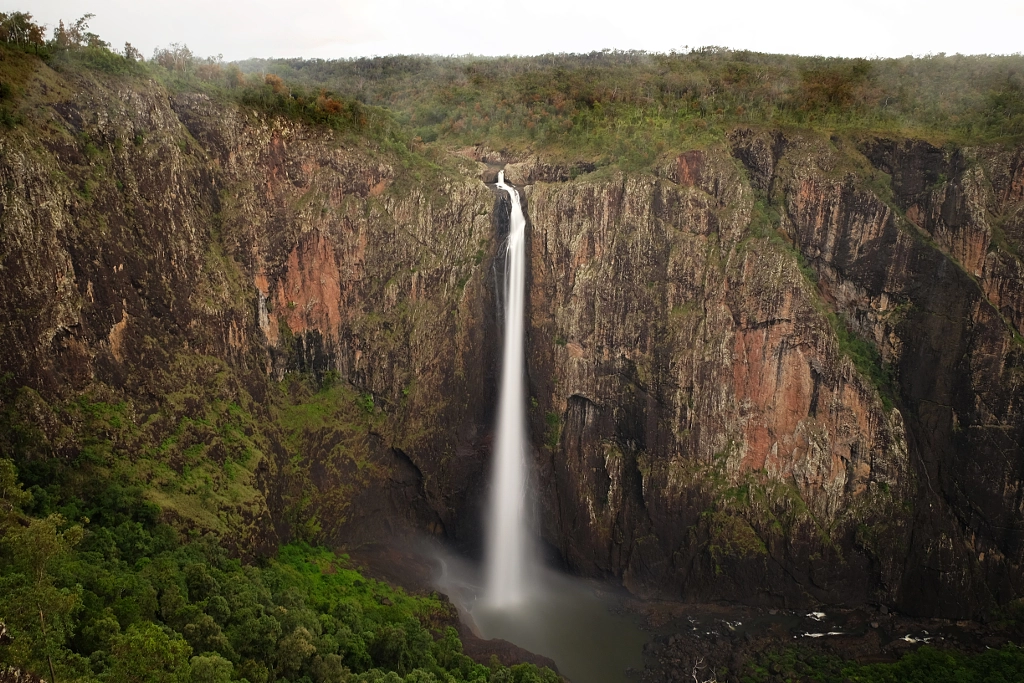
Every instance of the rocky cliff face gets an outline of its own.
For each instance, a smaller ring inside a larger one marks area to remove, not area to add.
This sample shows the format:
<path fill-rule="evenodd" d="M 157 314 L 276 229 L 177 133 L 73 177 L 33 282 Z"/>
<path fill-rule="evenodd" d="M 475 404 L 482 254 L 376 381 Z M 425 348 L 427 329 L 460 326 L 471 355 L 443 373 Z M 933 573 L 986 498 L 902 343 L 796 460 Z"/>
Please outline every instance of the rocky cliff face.
<path fill-rule="evenodd" d="M 1021 594 L 1021 351 L 1014 293 L 1018 284 L 1014 224 L 1019 210 L 1020 157 L 998 150 L 940 151 L 923 143 L 868 140 L 857 148 L 834 141 L 736 130 L 730 148 L 688 152 L 652 179 L 613 178 L 562 185 L 535 185 L 530 195 L 534 231 L 532 377 L 546 421 L 535 420 L 539 461 L 545 482 L 546 532 L 576 569 L 621 576 L 633 590 L 659 592 L 668 587 L 685 597 L 780 601 L 791 603 L 882 601 L 918 614 L 967 616 Z M 944 170 L 923 178 L 936 163 Z"/>
<path fill-rule="evenodd" d="M 491 191 L 475 180 L 430 170 L 418 185 L 395 160 L 352 137 L 218 104 L 201 95 L 173 96 L 153 84 L 53 72 L 39 63 L 25 85 L 27 97 L 42 101 L 38 118 L 1 136 L 0 174 L 3 235 L 0 350 L 13 387 L 24 386 L 33 397 L 9 400 L 39 404 L 46 418 L 18 409 L 40 436 L 40 457 L 78 458 L 83 448 L 59 407 L 77 395 L 126 408 L 128 418 L 143 430 L 130 443 L 143 451 L 146 468 L 171 466 L 167 476 L 146 474 L 161 501 L 196 526 L 213 527 L 239 505 L 237 494 L 209 504 L 194 499 L 201 485 L 186 476 L 202 458 L 218 460 L 210 476 L 217 490 L 233 488 L 221 467 L 227 460 L 241 466 L 246 512 L 230 530 L 246 547 L 266 547 L 292 534 L 301 519 L 329 540 L 359 541 L 409 527 L 456 534 L 477 516 L 456 514 L 474 506 L 486 459 L 481 426 L 489 424 L 493 324 L 492 281 L 486 262 L 494 246 Z M 284 391 L 276 383 L 289 371 L 305 373 L 316 387 L 341 376 L 350 389 L 340 398 Z M 222 443 L 224 430 L 245 432 L 236 442 Z M 214 416 L 206 414 L 214 402 L 228 406 Z"/>
<path fill-rule="evenodd" d="M 1000 236 L 994 227 L 1019 212 L 1019 201 L 1000 188 L 1011 187 L 1020 173 L 1020 157 L 1009 163 L 1001 150 L 962 150 L 944 153 L 925 144 L 872 141 L 861 145 L 867 158 L 880 170 L 892 174 L 893 210 L 886 216 L 878 196 L 853 189 L 850 179 L 810 185 L 805 178 L 790 181 L 812 189 L 807 201 L 789 200 L 792 235 L 820 267 L 823 291 L 834 292 L 839 308 L 875 341 L 894 367 L 915 461 L 919 493 L 914 511 L 916 528 L 931 528 L 931 533 L 913 535 L 904 581 L 903 600 L 913 610 L 968 612 L 976 605 L 1005 600 L 1021 591 L 1020 485 L 1021 479 L 1021 345 L 1013 294 L 1000 295 L 998 282 L 1017 261 L 1017 240 Z M 927 174 L 938 157 L 947 167 L 934 181 Z M 837 246 L 830 247 L 821 236 L 825 231 L 837 234 Z M 858 227 L 870 225 L 874 215 L 875 237 Z M 1014 287 L 1002 284 L 1002 292 L 1012 292 Z"/>
<path fill-rule="evenodd" d="M 724 144 L 681 153 L 648 174 L 627 174 L 468 150 L 488 174 L 505 163 L 512 181 L 524 185 L 530 222 L 529 363 L 532 431 L 544 537 L 576 572 L 617 577 L 638 594 L 787 604 L 886 602 L 918 614 L 972 616 L 1022 594 L 1022 288 L 1020 247 L 1024 234 L 1024 151 L 1003 149 L 938 149 L 919 141 L 838 138 L 739 130 Z M 23 81 L 25 96 L 38 104 L 30 122 L 0 135 L 0 356 L 11 374 L 3 401 L 33 437 L 29 458 L 79 461 L 99 432 L 112 454 L 180 524 L 217 529 L 243 552 L 257 552 L 297 533 L 341 545 L 413 530 L 443 535 L 469 549 L 479 543 L 479 505 L 485 489 L 499 332 L 495 293 L 507 207 L 478 177 L 479 169 L 452 156 L 444 171 L 419 156 L 400 157 L 356 136 L 287 121 L 192 94 L 172 95 L 154 84 L 54 72 L 39 64 Z M 124 419 L 97 423 L 97 404 Z"/>
<path fill-rule="evenodd" d="M 882 545 L 899 542 L 910 529 L 900 504 L 914 487 L 901 414 L 885 407 L 876 390 L 841 352 L 823 303 L 786 243 L 754 234 L 755 194 L 726 150 L 686 153 L 660 178 L 618 178 L 560 186 L 535 186 L 529 198 L 534 230 L 532 373 L 548 423 L 548 452 L 541 457 L 553 483 L 545 493 L 549 537 L 560 539 L 567 560 L 579 569 L 621 575 L 633 590 L 655 593 L 669 586 L 688 598 L 736 597 L 791 602 L 894 599 L 896 573 Z M 891 530 L 869 550 L 857 530 L 882 524 Z"/>

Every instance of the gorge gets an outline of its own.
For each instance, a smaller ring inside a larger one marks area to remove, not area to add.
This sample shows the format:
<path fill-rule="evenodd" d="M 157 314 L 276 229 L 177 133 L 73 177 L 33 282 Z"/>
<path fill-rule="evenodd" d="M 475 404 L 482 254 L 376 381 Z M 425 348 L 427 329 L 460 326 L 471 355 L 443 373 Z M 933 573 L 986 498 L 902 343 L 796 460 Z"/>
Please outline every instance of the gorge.
<path fill-rule="evenodd" d="M 923 619 L 1015 623 L 1024 592 L 1024 389 L 1024 147 L 1019 136 L 961 140 L 950 134 L 730 119 L 694 107 L 644 163 L 622 162 L 536 139 L 520 145 L 410 135 L 427 115 L 400 125 L 373 105 L 294 90 L 265 74 L 224 91 L 152 65 L 108 69 L 85 58 L 47 61 L 7 46 L 0 64 L 8 123 L 0 132 L 0 445 L 15 477 L 0 468 L 0 521 L 13 530 L 60 513 L 63 533 L 78 524 L 88 551 L 157 577 L 165 564 L 144 559 L 169 538 L 225 548 L 224 565 L 265 566 L 284 548 L 319 546 L 353 555 L 386 539 L 428 536 L 471 558 L 488 557 L 490 600 L 515 603 L 524 573 L 500 552 L 530 553 L 522 531 L 492 529 L 486 542 L 488 505 L 520 521 L 529 514 L 522 490 L 535 479 L 539 550 L 569 574 L 621 585 L 635 601 L 720 604 L 804 613 L 861 608 Z M 281 616 L 312 608 L 280 589 L 262 610 L 285 624 L 272 642 L 307 654 L 242 672 L 257 635 L 232 632 L 237 606 L 215 614 L 219 594 L 190 555 L 178 580 L 151 578 L 153 589 L 102 588 L 103 581 L 54 584 L 54 590 L 85 591 L 81 629 L 69 632 L 59 680 L 90 680 L 88 657 L 147 619 L 179 630 L 195 653 L 232 662 L 232 680 L 297 680 L 328 668 L 324 647 L 359 676 L 388 657 L 385 638 L 368 639 L 364 661 L 343 646 L 351 605 L 299 624 Z M 528 459 L 489 501 L 490 457 L 525 435 L 507 454 Z M 375 587 L 359 611 L 368 616 L 405 599 Z M 614 106 L 582 97 L 575 131 Z M 343 580 L 336 561 L 312 556 L 294 564 Z M 440 644 L 451 618 L 418 614 Z M 522 298 L 502 293 L 505 269 L 522 287 Z M 154 534 L 146 543 L 125 540 L 134 528 Z M 464 88 L 487 77 L 466 67 Z M 183 595 L 206 611 L 178 608 Z M 522 305 L 522 336 L 511 333 Z M 522 353 L 522 375 L 507 359 Z"/>

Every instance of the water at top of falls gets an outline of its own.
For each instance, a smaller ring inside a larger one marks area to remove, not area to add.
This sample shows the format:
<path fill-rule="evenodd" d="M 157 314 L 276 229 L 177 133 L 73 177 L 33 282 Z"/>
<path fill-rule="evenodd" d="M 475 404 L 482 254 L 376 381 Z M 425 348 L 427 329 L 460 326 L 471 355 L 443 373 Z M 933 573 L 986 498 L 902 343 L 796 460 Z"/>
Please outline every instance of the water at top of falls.
<path fill-rule="evenodd" d="M 509 193 L 511 204 L 510 229 L 508 234 L 505 276 L 505 323 L 498 414 L 487 524 L 484 603 L 493 608 L 511 608 L 522 604 L 528 595 L 528 568 L 532 565 L 528 524 L 528 480 L 526 462 L 528 443 L 526 434 L 524 324 L 526 268 L 525 239 L 526 221 L 516 189 L 505 184 L 503 171 L 498 176 L 497 187 Z"/>

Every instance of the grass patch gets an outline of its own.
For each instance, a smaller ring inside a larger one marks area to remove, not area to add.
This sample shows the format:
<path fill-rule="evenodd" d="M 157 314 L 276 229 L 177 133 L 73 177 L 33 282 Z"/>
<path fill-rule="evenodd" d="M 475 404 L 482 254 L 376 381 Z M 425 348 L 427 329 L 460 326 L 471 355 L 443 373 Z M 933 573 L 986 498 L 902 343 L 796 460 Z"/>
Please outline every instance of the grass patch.
<path fill-rule="evenodd" d="M 549 449 L 553 450 L 557 449 L 560 439 L 562 426 L 561 417 L 556 411 L 548 411 L 545 415 L 545 444 Z"/>
<path fill-rule="evenodd" d="M 623 168 L 647 168 L 665 153 L 723 139 L 724 132 L 738 125 L 766 126 L 939 138 L 973 142 L 1020 138 L 1024 133 L 1023 56 L 947 56 L 872 60 L 772 55 L 714 48 L 703 48 L 676 54 L 610 51 L 589 54 L 499 58 L 398 56 L 336 61 L 288 59 L 244 61 L 238 65 L 246 74 L 272 73 L 288 82 L 349 93 L 364 103 L 387 107 L 413 137 L 455 145 L 484 143 L 493 148 L 544 150 L 547 155 L 597 160 Z"/>
<path fill-rule="evenodd" d="M 875 387 L 886 410 L 892 410 L 897 391 L 895 380 L 890 370 L 885 365 L 875 344 L 864 339 L 848 328 L 842 318 L 830 310 L 826 315 L 837 339 L 840 352 L 850 359 L 860 374 L 870 380 Z"/>

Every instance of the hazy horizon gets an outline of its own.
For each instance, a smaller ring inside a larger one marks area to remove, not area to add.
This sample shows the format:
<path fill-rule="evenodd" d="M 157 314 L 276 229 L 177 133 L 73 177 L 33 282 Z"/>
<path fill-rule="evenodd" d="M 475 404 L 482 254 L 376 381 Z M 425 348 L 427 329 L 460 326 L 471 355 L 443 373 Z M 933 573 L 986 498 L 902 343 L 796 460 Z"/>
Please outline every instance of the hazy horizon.
<path fill-rule="evenodd" d="M 499 57 L 599 51 L 605 49 L 670 53 L 708 45 L 765 53 L 876 58 L 954 54 L 1018 54 L 1024 47 L 1024 4 L 992 0 L 975 2 L 969 14 L 952 1 L 928 2 L 921 0 L 838 2 L 825 6 L 809 0 L 786 0 L 772 4 L 735 0 L 715 4 L 636 2 L 627 13 L 611 2 L 552 1 L 524 0 L 512 14 L 500 3 L 382 1 L 375 3 L 330 3 L 320 0 L 282 9 L 270 1 L 206 3 L 190 0 L 174 3 L 135 3 L 124 0 L 36 0 L 31 3 L 0 1 L 0 12 L 25 11 L 47 26 L 48 36 L 60 20 L 71 21 L 92 12 L 91 29 L 118 50 L 128 40 L 148 58 L 155 48 L 183 42 L 198 56 L 222 55 L 227 60 L 298 58 L 342 59 L 394 55 Z"/>

